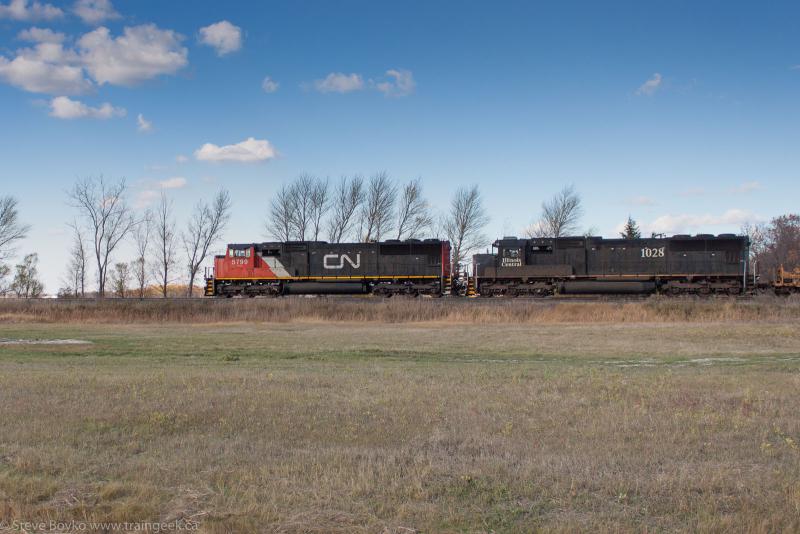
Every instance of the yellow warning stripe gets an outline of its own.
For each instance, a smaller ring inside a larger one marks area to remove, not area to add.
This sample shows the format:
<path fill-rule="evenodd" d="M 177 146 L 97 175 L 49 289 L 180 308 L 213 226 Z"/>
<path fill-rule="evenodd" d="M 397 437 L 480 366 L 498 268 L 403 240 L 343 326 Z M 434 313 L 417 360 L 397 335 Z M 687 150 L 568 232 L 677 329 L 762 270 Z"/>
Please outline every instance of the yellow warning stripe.
<path fill-rule="evenodd" d="M 731 276 L 735 276 L 740 277 L 742 273 L 696 273 L 652 273 L 630 274 L 615 274 L 593 275 L 575 275 L 575 277 L 598 278 L 643 278 L 666 277 L 686 277 Z"/>

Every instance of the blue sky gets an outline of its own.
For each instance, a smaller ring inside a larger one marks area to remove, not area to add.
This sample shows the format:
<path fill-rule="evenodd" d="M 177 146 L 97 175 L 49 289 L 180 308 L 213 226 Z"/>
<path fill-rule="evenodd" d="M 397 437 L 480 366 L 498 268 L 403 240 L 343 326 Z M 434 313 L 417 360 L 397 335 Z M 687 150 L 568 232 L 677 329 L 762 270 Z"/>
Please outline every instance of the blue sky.
<path fill-rule="evenodd" d="M 0 151 L 0 193 L 18 197 L 23 219 L 34 226 L 18 252 L 38 251 L 47 291 L 57 290 L 69 247 L 65 224 L 74 217 L 63 194 L 76 178 L 101 174 L 128 179 L 131 202 L 141 207 L 165 184 L 181 223 L 196 200 L 210 197 L 220 185 L 231 191 L 235 211 L 225 240 L 240 242 L 263 239 L 266 209 L 273 191 L 303 171 L 329 177 L 385 170 L 400 181 L 421 176 L 430 202 L 442 210 L 458 185 L 480 184 L 491 218 L 488 235 L 519 234 L 536 219 L 541 201 L 571 183 L 584 197 L 583 226 L 610 237 L 630 213 L 647 230 L 681 233 L 737 231 L 743 222 L 798 211 L 800 56 L 800 4 L 719 2 L 413 2 L 335 1 L 271 2 L 40 1 L 0 0 Z M 253 138 L 234 158 L 223 147 L 240 143 Z M 151 127 L 140 132 L 138 115 Z"/>

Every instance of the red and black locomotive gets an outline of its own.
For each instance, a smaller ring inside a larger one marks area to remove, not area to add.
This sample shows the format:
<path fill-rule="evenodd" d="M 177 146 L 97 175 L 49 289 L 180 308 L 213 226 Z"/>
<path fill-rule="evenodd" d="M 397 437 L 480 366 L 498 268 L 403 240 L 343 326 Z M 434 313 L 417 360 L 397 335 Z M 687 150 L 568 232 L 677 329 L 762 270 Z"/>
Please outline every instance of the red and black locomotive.
<path fill-rule="evenodd" d="M 438 296 L 446 293 L 450 285 L 450 242 L 433 239 L 419 240 L 411 239 L 406 241 L 393 240 L 369 243 L 330 243 L 317 241 L 273 242 L 227 245 L 226 254 L 215 256 L 213 275 L 206 278 L 206 296 L 241 296 L 305 294 L 372 294 L 388 296 L 400 294 L 413 296 L 422 295 Z"/>

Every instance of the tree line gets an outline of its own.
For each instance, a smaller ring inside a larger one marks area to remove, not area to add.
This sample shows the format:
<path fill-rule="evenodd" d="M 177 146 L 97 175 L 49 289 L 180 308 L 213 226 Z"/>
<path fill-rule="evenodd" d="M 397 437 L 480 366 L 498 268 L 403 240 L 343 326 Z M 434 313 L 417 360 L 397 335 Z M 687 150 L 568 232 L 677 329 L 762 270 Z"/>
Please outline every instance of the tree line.
<path fill-rule="evenodd" d="M 304 173 L 291 182 L 283 185 L 271 200 L 265 227 L 267 236 L 279 241 L 323 240 L 334 243 L 351 241 L 370 242 L 391 239 L 400 240 L 431 237 L 447 239 L 451 242 L 453 263 L 458 266 L 469 252 L 489 243 L 483 229 L 489 221 L 478 186 L 459 187 L 452 197 L 447 212 L 437 214 L 425 197 L 422 182 L 419 178 L 400 183 L 394 180 L 385 172 L 377 172 L 366 178 L 360 175 L 342 177 L 336 183 Z"/>
<path fill-rule="evenodd" d="M 745 224 L 740 232 L 750 238 L 750 272 L 770 276 L 781 266 L 790 270 L 796 267 L 800 267 L 800 215 L 794 214 L 787 214 L 772 219 L 767 223 L 757 223 Z"/>
<path fill-rule="evenodd" d="M 179 281 L 186 280 L 185 294 L 192 297 L 201 268 L 222 240 L 233 206 L 228 191 L 220 189 L 213 198 L 196 202 L 186 222 L 179 226 L 175 218 L 173 204 L 163 190 L 155 206 L 138 212 L 128 202 L 126 180 L 108 180 L 102 176 L 77 180 L 67 192 L 68 203 L 76 212 L 69 224 L 71 239 L 69 259 L 59 295 L 77 297 L 96 296 L 146 297 L 153 286 L 164 297 L 175 291 Z M 437 213 L 425 197 L 421 178 L 398 182 L 382 171 L 367 177 L 356 175 L 333 181 L 303 174 L 281 186 L 271 198 L 263 228 L 266 236 L 279 241 L 325 240 L 329 242 L 370 241 L 434 237 L 449 240 L 454 271 L 467 261 L 469 254 L 490 243 L 483 230 L 490 220 L 478 185 L 458 187 L 445 210 Z M 0 197 L 0 294 L 11 293 L 21 297 L 39 297 L 44 289 L 38 275 L 38 255 L 26 254 L 13 270 L 5 263 L 15 252 L 14 245 L 26 236 L 31 227 L 20 220 L 17 200 L 10 196 Z M 792 214 L 774 218 L 770 223 L 744 225 L 742 232 L 751 238 L 751 271 L 773 272 L 778 265 L 789 267 L 800 265 L 800 216 Z M 582 198 L 573 186 L 566 186 L 541 204 L 539 216 L 524 232 L 530 238 L 562 237 L 581 234 Z M 630 215 L 619 236 L 629 239 L 641 238 L 641 229 Z M 130 261 L 117 261 L 119 247 L 126 242 L 133 244 L 134 258 Z M 584 235 L 595 233 L 590 228 Z"/>
<path fill-rule="evenodd" d="M 86 296 L 89 265 L 95 269 L 97 296 L 104 297 L 110 292 L 119 297 L 134 296 L 143 298 L 152 282 L 163 297 L 168 297 L 170 287 L 182 272 L 188 281 L 186 295 L 192 297 L 199 269 L 223 234 L 230 217 L 232 205 L 228 191 L 222 189 L 209 201 L 202 200 L 195 204 L 187 221 L 180 229 L 174 217 L 174 205 L 163 190 L 155 207 L 140 213 L 134 212 L 127 199 L 127 186 L 125 180 L 111 181 L 101 177 L 78 180 L 68 192 L 68 202 L 76 211 L 75 219 L 69 224 L 72 231 L 70 259 L 60 294 L 81 297 Z M 127 239 L 133 242 L 135 258 L 129 262 L 113 262 L 117 249 Z"/>

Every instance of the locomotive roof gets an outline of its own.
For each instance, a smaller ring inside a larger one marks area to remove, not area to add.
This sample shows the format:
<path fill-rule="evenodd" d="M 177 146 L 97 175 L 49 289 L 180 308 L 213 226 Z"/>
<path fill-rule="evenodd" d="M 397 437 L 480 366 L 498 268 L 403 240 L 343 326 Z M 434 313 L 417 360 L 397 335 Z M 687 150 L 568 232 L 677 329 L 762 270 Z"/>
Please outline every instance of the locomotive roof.
<path fill-rule="evenodd" d="M 503 244 L 508 244 L 521 241 L 543 242 L 560 241 L 588 241 L 593 243 L 604 242 L 619 242 L 663 240 L 667 241 L 678 240 L 747 240 L 748 236 L 727 233 L 718 235 L 708 234 L 697 234 L 693 236 L 686 234 L 678 234 L 668 237 L 644 237 L 633 239 L 619 237 L 609 238 L 605 238 L 601 236 L 565 236 L 558 238 L 520 238 L 513 236 L 506 236 L 495 241 L 494 245 Z"/>
<path fill-rule="evenodd" d="M 228 248 L 239 249 L 254 247 L 258 248 L 273 247 L 287 244 L 292 245 L 302 244 L 311 245 L 324 245 L 328 244 L 343 245 L 393 244 L 439 244 L 443 242 L 441 239 L 427 239 L 386 240 L 385 241 L 364 243 L 360 242 L 353 242 L 331 243 L 324 241 L 277 241 L 254 243 L 231 243 L 227 245 Z"/>

